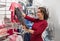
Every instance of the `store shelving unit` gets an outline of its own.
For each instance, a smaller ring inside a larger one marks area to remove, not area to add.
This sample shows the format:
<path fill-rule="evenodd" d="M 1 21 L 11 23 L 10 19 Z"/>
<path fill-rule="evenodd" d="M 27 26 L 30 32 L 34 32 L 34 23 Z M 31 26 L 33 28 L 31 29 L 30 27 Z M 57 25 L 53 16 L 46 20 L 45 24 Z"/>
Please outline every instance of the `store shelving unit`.
<path fill-rule="evenodd" d="M 10 19 L 10 15 L 11 17 L 10 13 L 11 14 L 9 10 L 9 9 L 11 2 L 15 1 L 16 0 L 11 1 L 13 0 L 0 0 L 0 25 L 2 25 L 4 21 L 4 17 L 5 19 L 6 17 Z M 4 41 L 1 39 L 3 38 L 7 35 L 9 34 L 4 35 L 6 34 L 3 35 L 0 35 L 0 41 Z"/>

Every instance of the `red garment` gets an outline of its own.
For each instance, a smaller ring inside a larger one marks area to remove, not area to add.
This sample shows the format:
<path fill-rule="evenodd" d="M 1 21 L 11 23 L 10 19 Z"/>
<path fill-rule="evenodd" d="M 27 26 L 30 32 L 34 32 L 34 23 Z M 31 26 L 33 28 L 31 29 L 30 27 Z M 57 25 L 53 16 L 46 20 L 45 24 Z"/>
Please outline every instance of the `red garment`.
<path fill-rule="evenodd" d="M 10 8 L 9 9 L 11 12 L 11 21 L 14 22 L 19 22 L 16 16 L 15 15 L 14 11 L 16 7 L 17 7 L 22 10 L 22 8 L 21 4 L 13 2 L 12 1 Z"/>
<path fill-rule="evenodd" d="M 25 18 L 30 21 L 35 23 L 33 24 L 32 29 L 33 31 L 34 29 L 34 34 L 31 34 L 31 36 L 30 41 L 43 41 L 42 37 L 41 37 L 44 30 L 46 29 L 47 25 L 48 25 L 46 20 L 41 20 L 32 18 L 28 16 L 25 17 Z"/>
<path fill-rule="evenodd" d="M 13 33 L 18 31 L 15 29 L 10 29 L 6 32 L 10 34 L 9 35 L 15 34 Z"/>

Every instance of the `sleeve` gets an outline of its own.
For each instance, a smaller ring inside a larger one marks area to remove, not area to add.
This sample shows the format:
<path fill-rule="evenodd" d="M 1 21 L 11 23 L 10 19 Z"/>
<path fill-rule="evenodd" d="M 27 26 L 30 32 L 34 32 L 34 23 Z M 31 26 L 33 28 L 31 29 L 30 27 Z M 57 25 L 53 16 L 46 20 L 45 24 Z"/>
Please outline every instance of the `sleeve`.
<path fill-rule="evenodd" d="M 14 4 L 12 2 L 9 8 L 10 11 L 14 11 Z"/>
<path fill-rule="evenodd" d="M 15 17 L 14 12 L 11 12 L 11 22 L 15 22 Z"/>
<path fill-rule="evenodd" d="M 12 11 L 12 3 L 9 8 L 10 11 Z"/>
<path fill-rule="evenodd" d="M 30 17 L 26 15 L 25 18 L 26 19 L 32 22 L 35 22 L 37 19 Z"/>
<path fill-rule="evenodd" d="M 34 31 L 34 35 L 41 35 L 46 28 L 47 26 L 47 24 L 43 24 L 38 28 L 36 28 L 38 29 Z"/>

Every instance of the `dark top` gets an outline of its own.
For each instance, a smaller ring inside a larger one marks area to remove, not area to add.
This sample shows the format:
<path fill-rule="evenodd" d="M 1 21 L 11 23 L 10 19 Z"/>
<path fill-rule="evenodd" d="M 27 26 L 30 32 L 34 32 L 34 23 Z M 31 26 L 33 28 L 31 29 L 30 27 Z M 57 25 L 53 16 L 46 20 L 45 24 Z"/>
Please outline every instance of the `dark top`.
<path fill-rule="evenodd" d="M 27 16 L 24 18 L 30 21 L 35 23 L 33 24 L 32 29 L 33 31 L 34 29 L 34 34 L 31 34 L 30 41 L 43 41 L 42 37 L 41 37 L 44 30 L 46 29 L 47 25 L 48 25 L 46 20 L 41 20 L 32 18 L 28 16 Z"/>

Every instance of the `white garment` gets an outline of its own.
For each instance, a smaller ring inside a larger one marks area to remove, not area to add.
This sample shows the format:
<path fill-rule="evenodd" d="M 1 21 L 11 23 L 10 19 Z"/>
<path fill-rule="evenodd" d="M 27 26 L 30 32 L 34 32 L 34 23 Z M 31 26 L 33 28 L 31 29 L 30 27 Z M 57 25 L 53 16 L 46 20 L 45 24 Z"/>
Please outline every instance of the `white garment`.
<path fill-rule="evenodd" d="M 16 40 L 17 41 L 23 41 L 22 35 L 21 37 L 19 34 Z"/>

